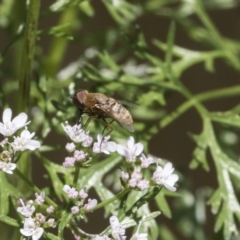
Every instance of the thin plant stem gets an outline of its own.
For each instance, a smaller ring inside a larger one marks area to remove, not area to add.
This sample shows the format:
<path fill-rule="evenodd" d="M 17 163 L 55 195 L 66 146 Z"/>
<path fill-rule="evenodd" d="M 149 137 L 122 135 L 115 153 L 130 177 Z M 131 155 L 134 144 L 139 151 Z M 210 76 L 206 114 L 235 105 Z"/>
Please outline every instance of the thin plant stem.
<path fill-rule="evenodd" d="M 30 86 L 31 86 L 33 66 L 34 62 L 35 46 L 37 34 L 38 16 L 39 18 L 40 4 L 41 0 L 30 0 L 28 5 L 27 16 L 24 32 L 24 36 L 23 43 L 21 59 L 19 84 L 18 97 L 17 101 L 18 103 L 18 112 L 28 112 L 29 108 Z M 30 179 L 30 172 L 31 166 L 29 157 L 29 153 L 23 153 L 21 159 L 19 162 L 18 167 L 21 172 Z M 26 193 L 28 188 L 22 181 L 17 182 L 18 187 L 21 192 Z"/>
<path fill-rule="evenodd" d="M 100 203 L 94 208 L 91 210 L 94 211 L 107 205 L 116 200 L 121 198 L 130 191 L 128 188 L 126 188 L 124 189 L 115 196 L 107 200 Z"/>
<path fill-rule="evenodd" d="M 240 86 L 233 86 L 231 87 L 220 89 L 209 91 L 202 93 L 196 95 L 187 101 L 182 104 L 175 110 L 171 113 L 161 120 L 159 124 L 160 128 L 163 128 L 167 126 L 176 119 L 189 109 L 194 106 L 197 102 L 202 102 L 220 98 L 224 98 L 238 96 L 240 95 Z"/>

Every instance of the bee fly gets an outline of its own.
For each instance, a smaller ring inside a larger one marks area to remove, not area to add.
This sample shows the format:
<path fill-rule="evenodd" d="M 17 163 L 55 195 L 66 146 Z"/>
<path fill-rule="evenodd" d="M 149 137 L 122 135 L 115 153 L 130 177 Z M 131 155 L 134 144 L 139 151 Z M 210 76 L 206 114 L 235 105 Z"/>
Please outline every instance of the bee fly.
<path fill-rule="evenodd" d="M 102 135 L 106 128 L 110 128 L 110 131 L 106 135 L 110 134 L 113 129 L 111 125 L 112 122 L 115 121 L 125 129 L 130 132 L 134 132 L 133 120 L 131 115 L 129 111 L 120 104 L 116 99 L 110 98 L 103 94 L 99 93 L 90 93 L 85 90 L 79 90 L 73 95 L 72 100 L 73 104 L 80 110 L 80 120 L 83 113 L 89 116 L 88 121 L 84 124 L 83 128 L 86 128 L 92 119 L 102 119 L 106 125 L 104 129 Z M 106 121 L 106 118 L 110 118 L 113 119 L 109 122 Z"/>

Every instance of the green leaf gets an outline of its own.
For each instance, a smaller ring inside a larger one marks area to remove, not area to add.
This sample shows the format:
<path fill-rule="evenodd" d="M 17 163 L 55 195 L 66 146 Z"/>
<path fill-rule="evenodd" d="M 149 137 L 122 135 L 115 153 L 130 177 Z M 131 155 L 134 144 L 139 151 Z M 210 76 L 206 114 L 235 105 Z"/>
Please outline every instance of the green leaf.
<path fill-rule="evenodd" d="M 110 68 L 113 72 L 117 73 L 121 70 L 118 64 L 116 63 L 115 62 L 107 51 L 105 51 L 102 53 L 98 52 L 98 56 L 101 61 L 106 64 L 106 66 Z"/>
<path fill-rule="evenodd" d="M 159 211 L 154 211 L 156 212 L 152 212 L 148 214 L 143 216 L 141 222 L 149 221 L 154 219 L 162 213 Z"/>
<path fill-rule="evenodd" d="M 171 228 L 170 229 L 166 226 L 164 224 L 160 224 L 162 225 L 158 227 L 159 237 L 160 237 L 159 239 L 175 240 L 179 239 L 175 237 Z M 157 238 L 152 238 L 155 239 Z"/>
<path fill-rule="evenodd" d="M 52 233 L 44 232 L 44 236 L 51 240 L 60 240 L 62 239 L 53 234 Z"/>
<path fill-rule="evenodd" d="M 73 35 L 72 37 L 69 33 L 69 30 L 71 26 L 71 24 L 70 23 L 66 23 L 64 24 L 58 25 L 50 28 L 50 29 L 39 30 L 38 33 L 38 35 L 46 35 L 53 36 L 57 38 L 65 38 L 69 40 L 73 40 Z"/>
<path fill-rule="evenodd" d="M 168 32 L 167 41 L 167 49 L 165 59 L 167 67 L 166 65 L 166 67 L 170 75 L 171 74 L 172 76 L 172 55 L 174 43 L 174 39 L 176 30 L 176 26 L 174 22 L 171 22 L 171 24 Z M 169 76 L 170 78 L 172 77 L 170 76 Z"/>
<path fill-rule="evenodd" d="M 213 113 L 209 114 L 210 117 L 213 121 L 221 123 L 232 126 L 239 128 L 240 128 L 240 117 L 236 112 L 229 111 L 225 113 L 220 112 L 216 113 Z"/>
<path fill-rule="evenodd" d="M 58 235 L 60 239 L 63 239 L 63 232 L 65 228 L 70 221 L 73 216 L 71 213 L 63 212 L 65 213 L 63 213 L 58 226 Z"/>
<path fill-rule="evenodd" d="M 72 6 L 77 5 L 85 1 L 86 0 L 56 0 L 56 2 L 54 3 L 49 7 L 50 11 L 55 12 L 61 11 L 66 9 L 67 8 Z"/>
<path fill-rule="evenodd" d="M 20 226 L 17 220 L 14 219 L 5 215 L 6 214 L 0 214 L 0 221 L 6 223 L 8 225 L 16 227 L 20 227 Z"/>
<path fill-rule="evenodd" d="M 165 195 L 163 191 L 159 191 L 161 192 L 156 196 L 155 200 L 159 208 L 163 213 L 163 214 L 169 218 L 171 218 L 172 214 L 171 213 L 171 209 L 170 209 L 167 201 L 166 200 Z"/>
<path fill-rule="evenodd" d="M 115 196 L 114 195 L 109 189 L 108 189 L 103 185 L 101 181 L 98 181 L 94 186 L 95 189 L 97 193 L 101 200 L 101 201 L 105 201 Z M 111 203 L 104 206 L 105 210 L 105 217 L 116 214 L 116 207 L 119 206 L 119 201 L 115 201 Z"/>
<path fill-rule="evenodd" d="M 163 109 L 159 109 L 159 111 L 157 111 L 153 109 L 148 108 L 140 106 L 134 109 L 131 109 L 131 112 L 134 117 L 135 118 L 141 120 L 145 120 L 149 121 L 154 120 L 158 120 L 162 118 L 162 117 L 166 115 L 166 113 Z M 144 128 L 144 125 L 140 124 L 139 125 L 139 130 Z"/>
<path fill-rule="evenodd" d="M 73 169 L 63 167 L 63 166 L 56 164 L 50 161 L 45 158 L 42 158 L 43 164 L 47 171 L 50 177 L 52 184 L 54 190 L 59 199 L 62 200 L 64 197 L 66 200 L 66 196 L 62 190 L 65 183 L 69 183 L 68 184 L 72 183 L 72 179 L 73 179 L 72 175 Z M 65 182 L 62 181 L 59 174 L 62 174 L 65 180 Z"/>
<path fill-rule="evenodd" d="M 197 168 L 199 164 L 207 171 L 209 171 L 209 166 L 207 162 L 206 153 L 206 152 L 208 145 L 208 135 L 206 131 L 204 129 L 203 132 L 199 135 L 190 135 L 193 140 L 197 143 L 197 145 L 193 152 L 193 158 L 190 164 L 190 168 L 195 169 L 193 168 Z"/>
<path fill-rule="evenodd" d="M 119 24 L 123 25 L 127 25 L 128 24 L 135 19 L 140 15 L 141 11 L 140 6 L 139 8 L 137 4 L 132 4 L 126 1 L 118 1 L 102 0 L 108 10 L 108 11 L 116 22 Z"/>
<path fill-rule="evenodd" d="M 140 95 L 137 103 L 142 106 L 149 107 L 153 105 L 155 103 L 157 103 L 162 106 L 166 104 L 164 96 L 164 92 L 158 89 L 158 91 L 149 91 Z"/>
<path fill-rule="evenodd" d="M 240 175 L 240 168 L 239 164 L 232 164 L 235 162 L 227 156 L 222 150 L 219 146 L 214 133 L 213 128 L 209 121 L 206 121 L 206 129 L 208 133 L 208 142 L 212 156 L 214 160 L 216 167 L 218 176 L 219 188 L 210 201 L 214 210 L 218 210 L 220 204 L 220 200 L 222 197 L 222 206 L 218 214 L 217 220 L 215 226 L 216 231 L 223 227 L 224 237 L 227 240 L 231 238 L 233 234 L 238 234 L 238 232 L 234 217 L 234 214 L 239 220 L 240 216 L 240 206 L 237 198 L 235 194 L 231 180 L 230 175 L 232 173 L 237 174 L 234 176 Z M 234 165 L 236 169 L 229 171 L 232 167 L 229 165 Z"/>
<path fill-rule="evenodd" d="M 79 181 L 79 187 L 81 188 L 85 188 L 89 189 L 101 181 L 104 175 L 108 172 L 119 163 L 122 159 L 122 157 L 111 154 L 113 155 L 107 156 L 105 160 L 97 163 L 94 163 L 89 169 L 85 169 L 81 171 L 81 175 Z"/>
<path fill-rule="evenodd" d="M 125 228 L 129 228 L 134 226 L 138 223 L 133 219 L 128 217 L 125 217 L 121 222 L 122 227 Z"/>
<path fill-rule="evenodd" d="M 221 205 L 222 200 L 221 195 L 221 189 L 217 189 L 209 200 L 208 203 L 209 204 L 211 205 L 211 209 L 213 214 L 216 214 L 218 212 Z"/>
<path fill-rule="evenodd" d="M 1 171 L 0 174 L 0 213 L 3 214 L 7 215 L 9 212 L 9 196 L 15 196 L 16 198 L 20 198 L 21 196 L 21 194 L 18 189 L 16 189 L 13 185 L 9 183 L 5 176 L 4 172 Z"/>
<path fill-rule="evenodd" d="M 90 1 L 84 1 L 80 3 L 79 6 L 82 11 L 88 16 L 90 17 L 94 16 L 94 8 L 91 6 Z"/>

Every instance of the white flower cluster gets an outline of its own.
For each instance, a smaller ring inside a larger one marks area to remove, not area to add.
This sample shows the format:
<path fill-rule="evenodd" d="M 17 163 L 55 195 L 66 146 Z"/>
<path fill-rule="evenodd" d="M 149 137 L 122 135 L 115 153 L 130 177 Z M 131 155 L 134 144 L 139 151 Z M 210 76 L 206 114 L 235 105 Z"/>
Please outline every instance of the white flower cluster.
<path fill-rule="evenodd" d="M 91 145 L 92 143 L 92 139 L 89 135 L 89 132 L 85 132 L 81 127 L 81 125 L 74 125 L 73 127 L 68 124 L 68 122 L 66 122 L 65 125 L 63 123 L 62 126 L 64 130 L 73 142 L 77 143 L 81 143 L 83 147 L 87 147 Z"/>
<path fill-rule="evenodd" d="M 0 143 L 0 147 L 4 150 L 1 150 L 0 155 L 0 170 L 12 175 L 14 169 L 16 168 L 16 164 L 14 162 L 13 156 L 15 156 L 17 152 L 28 150 L 34 150 L 40 147 L 40 142 L 32 139 L 36 133 L 30 133 L 26 126 L 31 122 L 27 122 L 27 114 L 21 112 L 19 115 L 12 119 L 12 109 L 8 108 L 4 110 L 2 117 L 2 122 L 0 122 L 0 134 L 5 137 Z M 24 129 L 18 137 L 14 135 L 17 131 L 24 127 Z"/>
<path fill-rule="evenodd" d="M 36 240 L 40 239 L 44 231 L 44 227 L 55 227 L 55 221 L 52 217 L 47 220 L 47 217 L 40 213 L 35 212 L 36 208 L 35 206 L 38 205 L 42 205 L 44 202 L 45 198 L 45 194 L 46 193 L 42 192 L 39 194 L 35 193 L 35 197 L 36 197 L 35 201 L 31 200 L 25 205 L 21 198 L 19 201 L 21 206 L 17 208 L 17 210 L 24 218 L 23 228 L 21 229 L 20 230 L 21 234 L 26 237 L 30 237 L 34 240 Z M 49 206 L 46 210 L 47 214 L 51 214 L 54 210 L 53 206 Z"/>
<path fill-rule="evenodd" d="M 135 143 L 134 137 L 130 136 L 126 144 L 127 145 L 118 144 L 113 141 L 110 141 L 110 136 L 97 135 L 97 142 L 93 143 L 93 139 L 81 127 L 81 125 L 74 125 L 72 128 L 69 124 L 64 125 L 62 124 L 64 130 L 73 142 L 66 145 L 66 149 L 70 154 L 70 156 L 65 158 L 62 166 L 69 167 L 75 167 L 76 163 L 83 164 L 80 166 L 87 166 L 89 163 L 89 156 L 93 153 L 101 153 L 110 154 L 115 152 L 124 157 L 125 161 L 126 171 L 121 171 L 121 177 L 125 187 L 140 191 L 148 189 L 155 186 L 162 186 L 166 188 L 170 191 L 176 191 L 175 183 L 178 181 L 178 175 L 173 173 L 174 169 L 172 163 L 168 162 L 163 166 L 159 165 L 162 161 L 159 159 L 156 160 L 143 154 L 143 150 L 144 148 L 142 143 Z M 78 191 L 74 188 L 66 185 L 62 188 L 70 200 L 71 198 L 74 205 L 71 209 L 72 214 L 80 214 L 94 209 L 97 204 L 97 199 L 88 199 L 87 204 L 84 205 L 88 194 L 83 191 L 85 190 Z M 117 217 L 113 216 L 110 218 L 111 238 L 106 235 L 102 236 L 98 235 L 92 239 L 96 240 L 108 240 L 112 239 L 117 240 L 126 240 L 125 230 L 122 226 Z M 147 240 L 147 233 L 139 233 L 140 223 L 137 232 L 132 236 L 130 240 Z M 149 169 L 153 170 L 152 176 L 146 180 L 144 175 L 150 175 L 148 174 L 144 174 L 145 169 Z M 76 149 L 79 143 L 84 147 L 88 147 L 87 153 L 81 150 Z M 75 232 L 74 234 L 75 239 L 80 239 Z"/>
<path fill-rule="evenodd" d="M 147 157 L 142 153 L 144 148 L 142 143 L 135 143 L 133 136 L 129 137 L 126 145 L 118 144 L 110 140 L 110 136 L 104 137 L 98 134 L 97 138 L 97 142 L 93 143 L 92 151 L 95 153 L 102 153 L 109 154 L 115 152 L 124 157 L 126 162 L 128 171 L 122 171 L 121 174 L 122 179 L 128 187 L 138 190 L 142 191 L 149 188 L 155 185 L 163 186 L 170 191 L 176 191 L 174 185 L 179 179 L 177 174 L 173 174 L 174 170 L 171 162 L 166 163 L 164 167 L 158 165 L 160 161 L 156 161 L 151 157 Z M 65 125 L 62 124 L 64 130 L 72 140 L 76 143 L 81 142 L 82 146 L 91 147 L 92 142 L 92 138 L 82 128 L 81 130 L 81 125 L 75 125 L 72 127 L 67 124 Z M 77 161 L 86 161 L 88 154 L 82 151 L 76 150 L 76 147 L 74 143 L 68 143 L 66 148 L 69 152 L 73 152 L 73 155 L 70 157 L 66 157 L 64 163 L 63 161 L 63 166 L 68 167 L 74 167 Z M 148 180 L 144 178 L 143 170 L 148 168 L 152 164 L 156 164 L 156 169 L 153 174 L 151 179 Z M 86 144 L 85 141 L 89 143 L 90 144 Z"/>
<path fill-rule="evenodd" d="M 143 149 L 143 143 L 135 143 L 134 138 L 129 136 L 126 146 L 118 145 L 117 152 L 121 155 L 125 157 L 126 162 L 128 165 L 128 172 L 122 171 L 121 174 L 122 179 L 129 187 L 137 189 L 141 191 L 147 189 L 152 185 L 159 185 L 164 187 L 171 191 L 175 191 L 177 189 L 173 186 L 178 180 L 178 175 L 172 174 L 174 170 L 171 163 L 167 163 L 163 168 L 157 165 L 157 169 L 153 174 L 151 181 L 144 179 L 142 171 L 148 167 L 156 161 L 151 157 L 147 157 L 142 153 Z M 141 154 L 139 159 L 140 163 L 137 162 L 137 157 Z"/>
<path fill-rule="evenodd" d="M 85 189 L 80 189 L 82 190 L 78 191 L 73 187 L 68 186 L 70 185 L 64 185 L 63 190 L 63 191 L 67 194 L 68 198 L 73 200 L 75 205 L 71 208 L 71 212 L 74 214 L 78 214 L 80 212 L 81 214 L 81 209 L 82 209 L 86 212 L 88 212 L 92 210 L 97 204 L 98 203 L 96 199 L 87 199 L 88 195 L 84 190 Z M 84 204 L 85 201 L 87 201 L 88 202 Z"/>
<path fill-rule="evenodd" d="M 111 233 L 112 238 L 110 238 L 106 235 L 102 235 L 102 236 L 98 235 L 92 239 L 95 240 L 112 240 L 110 239 L 119 240 L 126 240 L 126 231 L 123 227 L 119 220 L 116 216 L 111 216 L 109 220 L 110 221 Z M 147 240 L 147 234 L 145 233 L 139 233 L 140 225 L 142 224 L 139 224 L 137 231 L 130 239 L 131 240 Z"/>

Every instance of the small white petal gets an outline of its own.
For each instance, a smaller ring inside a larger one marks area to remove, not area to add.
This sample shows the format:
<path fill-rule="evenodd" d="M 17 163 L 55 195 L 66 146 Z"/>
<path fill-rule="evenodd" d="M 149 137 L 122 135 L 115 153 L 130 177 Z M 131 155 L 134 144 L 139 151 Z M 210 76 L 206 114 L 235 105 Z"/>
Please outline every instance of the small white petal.
<path fill-rule="evenodd" d="M 174 185 L 179 179 L 178 175 L 177 174 L 174 174 L 170 175 L 167 179 L 168 183 L 172 185 Z"/>
<path fill-rule="evenodd" d="M 32 230 L 24 229 L 20 229 L 20 231 L 22 235 L 27 237 L 32 236 L 33 232 Z"/>
<path fill-rule="evenodd" d="M 14 169 L 16 168 L 16 164 L 14 163 L 7 163 L 2 167 L 2 171 L 3 171 L 9 174 L 12 174 Z"/>
<path fill-rule="evenodd" d="M 131 149 L 134 147 L 134 142 L 135 144 L 134 138 L 131 136 L 130 136 L 127 142 L 127 147 Z"/>
<path fill-rule="evenodd" d="M 23 113 L 21 113 L 15 117 L 12 121 L 12 122 L 16 129 L 19 129 L 25 126 L 31 122 L 28 122 L 26 123 L 28 117 L 27 114 L 22 112 Z"/>
<path fill-rule="evenodd" d="M 108 150 L 106 151 L 112 152 L 116 151 L 117 147 L 117 144 L 114 142 L 109 142 L 107 145 L 106 149 Z"/>
<path fill-rule="evenodd" d="M 30 150 L 34 150 L 41 147 L 41 145 L 39 141 L 35 140 L 29 140 L 27 146 L 25 148 Z"/>
<path fill-rule="evenodd" d="M 125 155 L 125 146 L 123 146 L 119 144 L 117 146 L 117 152 L 121 155 Z"/>
<path fill-rule="evenodd" d="M 12 110 L 9 108 L 8 108 L 4 110 L 2 118 L 3 123 L 5 124 L 9 122 L 11 122 L 12 114 Z"/>
<path fill-rule="evenodd" d="M 32 236 L 32 240 L 36 240 L 40 239 L 40 238 L 42 235 L 44 231 L 44 229 L 39 227 L 40 228 L 35 229 L 35 231 L 33 235 Z"/>
<path fill-rule="evenodd" d="M 172 191 L 176 191 L 176 189 L 174 186 L 174 185 L 178 180 L 179 178 L 177 174 L 172 174 L 174 170 L 173 166 L 172 168 L 172 163 L 170 163 L 168 162 L 163 168 L 159 166 L 158 166 L 156 170 L 153 174 L 152 180 L 157 184 L 159 185 L 163 185 L 165 187 L 169 190 Z"/>
<path fill-rule="evenodd" d="M 139 143 L 135 144 L 134 148 L 135 146 L 134 152 L 136 156 L 140 155 L 142 153 L 143 149 L 144 148 L 142 143 Z"/>
<path fill-rule="evenodd" d="M 173 173 L 174 169 L 172 166 L 172 163 L 169 162 L 165 164 L 167 165 L 164 166 L 164 169 L 165 175 L 169 175 Z"/>

